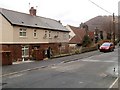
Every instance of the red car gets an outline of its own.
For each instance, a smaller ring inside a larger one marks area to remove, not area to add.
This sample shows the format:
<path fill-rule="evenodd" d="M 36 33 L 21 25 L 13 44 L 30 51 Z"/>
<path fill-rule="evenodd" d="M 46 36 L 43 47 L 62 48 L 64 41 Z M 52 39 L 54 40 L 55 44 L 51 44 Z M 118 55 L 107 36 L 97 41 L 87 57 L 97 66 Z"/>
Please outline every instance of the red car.
<path fill-rule="evenodd" d="M 115 47 L 113 43 L 107 42 L 103 43 L 99 48 L 100 52 L 110 51 L 114 51 Z"/>

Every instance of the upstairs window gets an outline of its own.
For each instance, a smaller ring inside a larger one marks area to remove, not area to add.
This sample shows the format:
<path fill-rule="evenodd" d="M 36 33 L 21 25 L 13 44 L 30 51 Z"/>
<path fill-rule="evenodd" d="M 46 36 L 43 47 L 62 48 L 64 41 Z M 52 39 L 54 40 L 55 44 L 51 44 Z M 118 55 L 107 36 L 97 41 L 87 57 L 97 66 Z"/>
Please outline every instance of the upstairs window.
<path fill-rule="evenodd" d="M 66 37 L 66 33 L 63 33 L 63 38 L 66 39 L 67 35 Z"/>
<path fill-rule="evenodd" d="M 22 27 L 19 32 L 19 36 L 22 37 L 26 37 L 26 29 L 22 29 Z"/>
<path fill-rule="evenodd" d="M 34 30 L 33 35 L 35 37 L 37 37 L 37 30 Z"/>
<path fill-rule="evenodd" d="M 56 32 L 55 36 L 53 37 L 55 38 L 59 38 L 59 32 Z"/>
<path fill-rule="evenodd" d="M 51 31 L 49 31 L 49 38 L 51 38 Z"/>
<path fill-rule="evenodd" d="M 45 31 L 44 34 L 43 38 L 47 38 L 47 31 Z"/>
<path fill-rule="evenodd" d="M 59 37 L 59 32 L 57 32 L 57 37 Z"/>
<path fill-rule="evenodd" d="M 47 37 L 47 31 L 45 31 L 45 37 Z"/>

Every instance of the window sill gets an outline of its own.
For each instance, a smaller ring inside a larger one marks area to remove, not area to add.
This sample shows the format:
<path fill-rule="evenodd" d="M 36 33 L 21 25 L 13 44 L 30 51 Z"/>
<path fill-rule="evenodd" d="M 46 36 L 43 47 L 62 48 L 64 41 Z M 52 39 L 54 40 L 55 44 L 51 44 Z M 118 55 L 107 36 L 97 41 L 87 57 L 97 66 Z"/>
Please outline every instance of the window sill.
<path fill-rule="evenodd" d="M 52 39 L 52 37 L 49 37 L 49 39 Z"/>
<path fill-rule="evenodd" d="M 38 39 L 38 37 L 34 37 L 34 39 Z"/>
<path fill-rule="evenodd" d="M 27 36 L 19 36 L 19 38 L 27 39 Z"/>

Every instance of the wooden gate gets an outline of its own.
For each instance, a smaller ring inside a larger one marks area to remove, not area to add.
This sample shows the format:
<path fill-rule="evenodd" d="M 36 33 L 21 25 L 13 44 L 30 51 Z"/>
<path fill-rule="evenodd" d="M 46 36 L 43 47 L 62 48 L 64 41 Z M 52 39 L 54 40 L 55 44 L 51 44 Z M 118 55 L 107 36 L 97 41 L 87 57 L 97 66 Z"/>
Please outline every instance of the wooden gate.
<path fill-rule="evenodd" d="M 11 57 L 11 52 L 10 51 L 2 51 L 2 52 L 0 52 L 0 56 L 2 60 L 2 65 L 12 65 L 12 57 Z M 2 56 L 2 57 L 1 57 Z"/>

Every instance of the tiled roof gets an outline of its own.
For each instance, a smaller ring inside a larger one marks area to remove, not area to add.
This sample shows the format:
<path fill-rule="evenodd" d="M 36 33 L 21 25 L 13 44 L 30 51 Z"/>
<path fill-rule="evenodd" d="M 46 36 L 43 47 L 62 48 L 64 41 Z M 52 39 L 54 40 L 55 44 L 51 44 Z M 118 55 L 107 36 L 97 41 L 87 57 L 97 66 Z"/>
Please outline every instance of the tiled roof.
<path fill-rule="evenodd" d="M 75 36 L 68 42 L 71 44 L 81 44 L 82 42 L 81 38 L 77 37 L 79 36 Z"/>
<path fill-rule="evenodd" d="M 91 39 L 94 39 L 94 32 L 93 31 L 89 31 L 88 34 Z"/>
<path fill-rule="evenodd" d="M 69 26 L 73 31 L 75 34 L 75 35 L 69 42 L 69 43 L 76 44 L 82 44 L 83 39 L 85 34 L 86 34 L 85 30 L 80 28 L 81 27 L 77 27 L 71 26 L 69 24 Z"/>
<path fill-rule="evenodd" d="M 46 18 L 38 16 L 32 16 L 29 14 L 22 13 L 15 11 L 5 9 L 1 8 L 0 9 L 0 14 L 2 14 L 11 24 L 16 25 L 24 26 L 37 28 L 41 28 L 55 30 L 64 31 L 68 31 L 62 24 L 55 20 L 48 18 Z"/>

